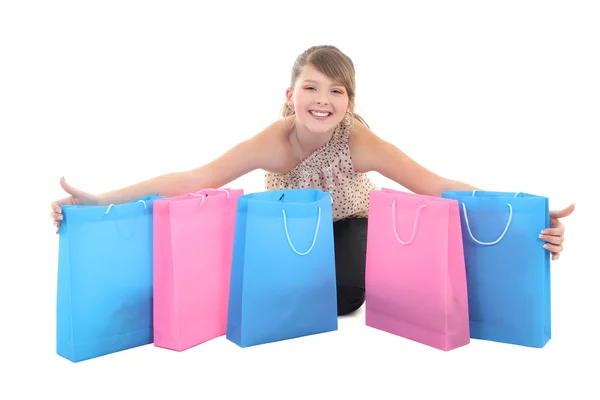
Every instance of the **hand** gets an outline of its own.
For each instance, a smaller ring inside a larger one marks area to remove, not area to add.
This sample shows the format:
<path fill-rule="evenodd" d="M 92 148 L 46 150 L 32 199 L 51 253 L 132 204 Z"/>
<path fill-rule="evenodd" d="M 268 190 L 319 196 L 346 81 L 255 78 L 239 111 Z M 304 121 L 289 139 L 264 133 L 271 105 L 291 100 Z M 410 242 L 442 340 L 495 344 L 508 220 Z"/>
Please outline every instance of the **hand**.
<path fill-rule="evenodd" d="M 547 242 L 544 246 L 544 248 L 551 252 L 552 260 L 558 260 L 563 249 L 564 236 L 565 228 L 559 218 L 563 218 L 568 216 L 575 210 L 575 204 L 572 204 L 568 207 L 561 210 L 550 211 L 550 228 L 544 229 L 541 233 L 539 237 L 543 240 Z"/>
<path fill-rule="evenodd" d="M 54 222 L 57 234 L 59 232 L 60 222 L 63 218 L 61 205 L 98 205 L 98 197 L 89 193 L 85 192 L 66 183 L 64 177 L 61 177 L 60 182 L 61 187 L 71 196 L 52 202 L 51 205 L 51 216 Z"/>

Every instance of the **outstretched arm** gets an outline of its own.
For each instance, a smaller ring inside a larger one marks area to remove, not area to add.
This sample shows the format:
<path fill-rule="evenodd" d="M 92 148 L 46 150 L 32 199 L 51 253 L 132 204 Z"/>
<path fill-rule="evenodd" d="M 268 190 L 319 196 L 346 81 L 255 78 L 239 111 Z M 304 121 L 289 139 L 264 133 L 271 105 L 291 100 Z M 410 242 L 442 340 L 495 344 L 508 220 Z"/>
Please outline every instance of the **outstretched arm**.
<path fill-rule="evenodd" d="M 155 193 L 166 196 L 176 196 L 198 191 L 207 188 L 218 188 L 256 169 L 269 167 L 278 151 L 278 143 L 277 138 L 285 125 L 284 120 L 278 120 L 254 136 L 236 145 L 220 156 L 206 164 L 194 169 L 169 173 L 162 175 L 111 191 L 97 195 L 93 195 L 71 186 L 61 179 L 61 186 L 70 196 L 52 203 L 53 215 L 60 214 L 60 204 L 95 204 L 100 205 L 121 204 Z"/>
<path fill-rule="evenodd" d="M 414 193 L 440 197 L 443 192 L 449 190 L 474 190 L 478 188 L 466 183 L 446 178 L 431 171 L 419 164 L 394 145 L 380 138 L 364 125 L 356 121 L 350 140 L 351 152 L 355 168 L 362 172 L 374 171 L 394 181 Z"/>
<path fill-rule="evenodd" d="M 103 205 L 124 203 L 154 193 L 166 196 L 174 196 L 181 195 L 207 188 L 217 188 L 253 170 L 258 164 L 255 156 L 259 140 L 254 137 L 238 144 L 216 159 L 202 166 L 192 170 L 173 172 L 162 175 L 125 187 L 98 195 L 98 204 Z"/>
<path fill-rule="evenodd" d="M 360 122 L 356 121 L 350 140 L 351 152 L 356 169 L 363 172 L 375 171 L 415 193 L 440 197 L 443 192 L 449 190 L 474 190 L 478 188 L 460 181 L 452 180 L 438 175 L 422 166 L 392 144 L 381 139 Z M 540 233 L 540 238 L 546 242 L 544 248 L 551 252 L 552 260 L 557 260 L 563 250 L 565 225 L 559 220 L 573 213 L 575 205 L 571 205 L 561 210 L 550 210 L 551 227 Z"/>
<path fill-rule="evenodd" d="M 70 185 L 62 177 L 60 181 L 61 186 L 68 196 L 51 202 L 51 216 L 58 231 L 62 217 L 62 205 L 98 205 L 121 204 L 155 193 L 170 197 L 195 192 L 207 188 L 217 188 L 223 186 L 247 173 L 260 168 L 268 170 L 280 168 L 281 160 L 286 158 L 282 155 L 281 133 L 285 131 L 286 126 L 290 126 L 291 121 L 282 119 L 275 122 L 253 137 L 238 144 L 219 157 L 208 163 L 192 170 L 170 173 L 159 176 L 115 190 L 97 195 L 92 194 Z"/>

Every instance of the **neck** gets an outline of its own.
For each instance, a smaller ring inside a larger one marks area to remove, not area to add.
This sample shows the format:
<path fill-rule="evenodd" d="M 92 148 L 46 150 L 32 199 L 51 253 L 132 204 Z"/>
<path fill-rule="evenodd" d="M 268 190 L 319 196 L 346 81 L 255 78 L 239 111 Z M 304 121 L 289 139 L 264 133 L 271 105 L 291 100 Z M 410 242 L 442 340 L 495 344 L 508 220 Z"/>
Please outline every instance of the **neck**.
<path fill-rule="evenodd" d="M 299 145 L 303 154 L 303 158 L 307 157 L 315 151 L 322 147 L 331 140 L 335 130 L 335 128 L 327 132 L 319 133 L 313 133 L 309 131 L 303 126 L 296 126 L 294 134 L 299 142 Z"/>

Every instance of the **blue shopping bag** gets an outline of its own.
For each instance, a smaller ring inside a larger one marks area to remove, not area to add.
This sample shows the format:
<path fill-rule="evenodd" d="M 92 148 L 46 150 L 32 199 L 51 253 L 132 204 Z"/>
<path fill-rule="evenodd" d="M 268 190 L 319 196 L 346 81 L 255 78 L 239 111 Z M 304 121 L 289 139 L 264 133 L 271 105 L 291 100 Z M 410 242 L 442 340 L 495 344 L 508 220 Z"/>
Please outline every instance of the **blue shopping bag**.
<path fill-rule="evenodd" d="M 153 342 L 152 305 L 153 283 L 153 223 L 152 218 L 153 200 L 164 197 L 153 195 L 140 198 L 128 203 L 105 206 L 86 206 L 68 205 L 62 206 L 64 218 L 60 225 L 59 242 L 56 323 L 56 348 L 57 354 L 73 362 L 78 362 Z"/>
<path fill-rule="evenodd" d="M 459 201 L 467 280 L 471 338 L 541 348 L 551 339 L 550 264 L 550 254 L 543 246 L 545 242 L 538 237 L 541 231 L 550 226 L 549 205 L 547 197 L 524 193 L 465 191 L 446 191 L 441 196 Z"/>
<path fill-rule="evenodd" d="M 238 199 L 231 275 L 226 338 L 242 347 L 246 347 L 337 330 L 337 302 L 332 210 L 330 194 L 316 189 L 296 189 L 292 190 L 278 190 L 246 194 Z"/>

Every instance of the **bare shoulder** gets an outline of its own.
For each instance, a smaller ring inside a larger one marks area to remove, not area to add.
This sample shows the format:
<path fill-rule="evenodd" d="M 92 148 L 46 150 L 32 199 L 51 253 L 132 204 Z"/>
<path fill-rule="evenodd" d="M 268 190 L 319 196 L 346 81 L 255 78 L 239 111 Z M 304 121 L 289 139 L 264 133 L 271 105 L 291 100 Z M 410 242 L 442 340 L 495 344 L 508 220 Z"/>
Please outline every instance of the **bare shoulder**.
<path fill-rule="evenodd" d="M 406 154 L 396 146 L 378 136 L 362 123 L 356 120 L 351 131 L 349 141 L 350 151 L 354 167 L 359 172 L 368 172 L 373 171 L 379 173 L 415 193 L 439 196 L 443 187 L 447 181 L 442 177 L 425 168 Z"/>
<path fill-rule="evenodd" d="M 349 136 L 349 144 L 350 152 L 354 168 L 359 172 L 364 173 L 377 170 L 376 160 L 378 151 L 387 143 L 380 138 L 368 127 L 359 121 L 355 120 Z"/>
<path fill-rule="evenodd" d="M 290 129 L 291 121 L 285 119 L 281 119 L 272 123 L 251 137 L 237 144 L 221 155 L 208 163 L 190 171 L 186 175 L 192 183 L 190 185 L 196 187 L 220 187 L 254 170 L 259 169 L 276 172 L 284 169 L 292 158 L 289 156 L 290 148 L 286 133 Z"/>
<path fill-rule="evenodd" d="M 289 137 L 293 129 L 294 116 L 289 116 L 276 121 L 271 124 L 253 138 L 255 150 L 259 158 L 260 168 L 270 172 L 280 173 L 284 173 L 293 168 L 292 161 L 295 159 L 292 147 L 289 140 Z"/>

